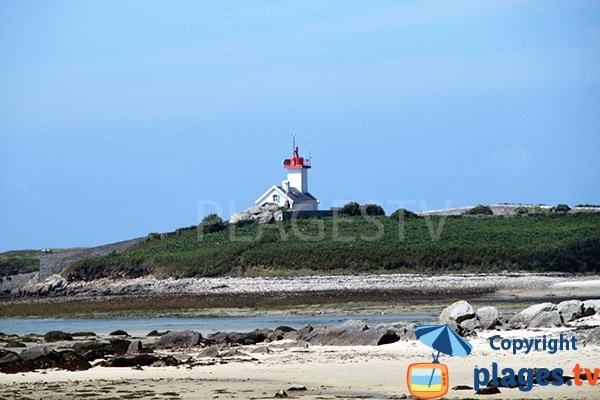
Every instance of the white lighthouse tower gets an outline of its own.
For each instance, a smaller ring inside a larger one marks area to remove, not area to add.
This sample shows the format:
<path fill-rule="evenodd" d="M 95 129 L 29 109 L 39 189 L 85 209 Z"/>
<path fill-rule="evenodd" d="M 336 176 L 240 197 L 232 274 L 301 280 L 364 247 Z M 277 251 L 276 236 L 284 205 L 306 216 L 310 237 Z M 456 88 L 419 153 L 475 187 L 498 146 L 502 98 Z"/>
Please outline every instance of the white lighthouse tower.
<path fill-rule="evenodd" d="M 255 201 L 256 206 L 272 203 L 294 210 L 317 210 L 319 202 L 308 190 L 308 171 L 311 167 L 311 160 L 300 156 L 298 147 L 295 143 L 295 138 L 294 136 L 292 157 L 283 160 L 283 165 L 287 172 L 287 180 L 283 181 L 281 186 L 274 185 Z"/>

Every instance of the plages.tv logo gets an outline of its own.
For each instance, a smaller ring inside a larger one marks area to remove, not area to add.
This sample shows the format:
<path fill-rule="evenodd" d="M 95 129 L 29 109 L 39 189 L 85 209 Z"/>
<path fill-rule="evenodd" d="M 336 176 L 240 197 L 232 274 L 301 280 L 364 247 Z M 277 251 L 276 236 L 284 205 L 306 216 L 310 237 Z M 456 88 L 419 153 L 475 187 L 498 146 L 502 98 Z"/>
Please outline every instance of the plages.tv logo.
<path fill-rule="evenodd" d="M 448 370 L 447 366 L 439 362 L 440 353 L 446 354 L 452 356 L 465 356 L 471 353 L 472 349 L 472 345 L 446 325 L 425 325 L 416 328 L 416 337 L 424 344 L 437 351 L 437 354 L 433 353 L 433 361 L 429 363 L 425 362 L 421 363 L 414 363 L 408 366 L 407 373 L 407 383 L 410 393 L 415 397 L 421 399 L 432 399 L 442 397 L 448 392 L 449 384 Z"/>

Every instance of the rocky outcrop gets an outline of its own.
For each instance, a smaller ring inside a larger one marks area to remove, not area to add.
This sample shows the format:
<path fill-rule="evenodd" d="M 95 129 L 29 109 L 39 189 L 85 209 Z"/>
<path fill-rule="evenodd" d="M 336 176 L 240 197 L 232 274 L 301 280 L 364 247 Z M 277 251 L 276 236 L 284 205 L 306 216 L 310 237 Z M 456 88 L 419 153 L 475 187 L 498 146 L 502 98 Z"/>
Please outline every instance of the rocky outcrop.
<path fill-rule="evenodd" d="M 184 330 L 178 331 L 170 332 L 160 337 L 160 338 L 155 345 L 156 349 L 166 349 L 187 348 L 199 345 L 202 338 L 202 336 L 199 332 L 191 330 Z"/>
<path fill-rule="evenodd" d="M 539 314 L 543 312 L 556 311 L 556 305 L 549 302 L 533 305 L 525 309 L 514 316 L 509 322 L 511 327 L 517 329 L 530 327 L 529 326 L 532 320 Z"/>
<path fill-rule="evenodd" d="M 349 345 L 382 345 L 396 342 L 403 339 L 410 339 L 414 338 L 414 324 L 398 324 L 390 325 L 382 324 L 371 328 L 362 321 L 350 320 L 340 325 L 327 327 L 308 328 L 299 330 L 297 340 L 316 345 L 346 346 Z"/>
<path fill-rule="evenodd" d="M 496 307 L 490 306 L 478 308 L 475 314 L 481 328 L 486 329 L 491 329 L 499 324 L 499 313 Z"/>
<path fill-rule="evenodd" d="M 269 203 L 259 207 L 253 207 L 234 214 L 230 217 L 229 222 L 230 224 L 234 224 L 247 221 L 261 223 L 266 223 L 283 220 L 283 210 L 276 204 Z"/>
<path fill-rule="evenodd" d="M 557 309 L 564 321 L 567 322 L 575 320 L 583 316 L 583 302 L 578 300 L 569 300 L 561 302 L 557 305 Z"/>
<path fill-rule="evenodd" d="M 475 317 L 475 313 L 471 305 L 467 301 L 461 300 L 453 303 L 444 309 L 441 313 L 439 317 L 439 323 L 446 323 L 450 321 L 454 321 L 459 324 L 463 321 L 470 319 Z"/>

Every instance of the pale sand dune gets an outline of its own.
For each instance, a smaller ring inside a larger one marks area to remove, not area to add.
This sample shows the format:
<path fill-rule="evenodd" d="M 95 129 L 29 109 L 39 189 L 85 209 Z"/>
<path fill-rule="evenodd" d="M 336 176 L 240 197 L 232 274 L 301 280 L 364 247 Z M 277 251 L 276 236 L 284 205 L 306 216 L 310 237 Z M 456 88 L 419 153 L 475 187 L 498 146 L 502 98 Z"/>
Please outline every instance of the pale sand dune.
<path fill-rule="evenodd" d="M 184 367 L 146 368 L 142 371 L 125 368 L 95 368 L 81 372 L 48 371 L 45 375 L 39 372 L 13 375 L 0 374 L 0 397 L 8 397 L 14 392 L 33 398 L 53 399 L 76 398 L 125 398 L 132 392 L 147 398 L 213 399 L 231 399 L 271 398 L 279 389 L 286 389 L 293 383 L 305 385 L 309 389 L 304 392 L 288 392 L 293 397 L 305 399 L 351 398 L 360 394 L 372 398 L 386 398 L 409 393 L 406 384 L 406 369 L 410 363 L 431 361 L 431 351 L 416 340 L 375 347 L 346 347 L 312 346 L 308 348 L 293 347 L 288 349 L 271 346 L 276 353 L 265 355 L 252 355 L 258 360 L 196 367 L 189 369 Z M 543 352 L 514 356 L 508 352 L 491 350 L 485 337 L 498 333 L 506 337 L 529 337 L 533 335 L 555 334 L 561 330 L 555 329 L 541 332 L 523 331 L 497 332 L 483 332 L 478 339 L 471 339 L 474 349 L 471 355 L 465 358 L 441 357 L 440 361 L 448 366 L 450 373 L 450 387 L 461 384 L 473 386 L 473 371 L 475 367 L 490 367 L 495 360 L 501 368 L 511 367 L 516 370 L 523 367 L 563 368 L 566 375 L 572 375 L 571 369 L 576 362 L 583 366 L 600 368 L 599 347 L 581 347 L 576 351 L 564 351 L 553 355 Z M 529 392 L 502 388 L 502 394 L 490 396 L 475 396 L 472 390 L 450 392 L 445 398 L 459 398 L 596 399 L 600 397 L 600 387 L 589 387 L 586 381 L 585 386 L 535 387 Z M 252 351 L 252 346 L 241 349 L 246 352 Z"/>

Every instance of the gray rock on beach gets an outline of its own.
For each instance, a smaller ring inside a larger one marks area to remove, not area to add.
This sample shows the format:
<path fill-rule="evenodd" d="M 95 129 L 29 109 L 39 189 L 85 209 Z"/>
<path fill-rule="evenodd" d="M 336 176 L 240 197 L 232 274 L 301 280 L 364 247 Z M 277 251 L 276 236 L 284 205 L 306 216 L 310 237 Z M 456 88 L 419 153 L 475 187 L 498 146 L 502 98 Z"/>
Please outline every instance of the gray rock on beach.
<path fill-rule="evenodd" d="M 180 331 L 176 331 L 168 333 L 160 337 L 160 338 L 155 345 L 156 349 L 183 348 L 187 348 L 195 346 L 199 344 L 202 336 L 199 332 L 191 330 L 184 330 Z"/>
<path fill-rule="evenodd" d="M 583 316 L 590 316 L 596 314 L 600 314 L 600 299 L 588 299 L 590 300 L 585 300 L 583 303 L 583 311 L 582 309 Z"/>
<path fill-rule="evenodd" d="M 583 316 L 583 302 L 579 300 L 569 300 L 561 302 L 557 305 L 557 309 L 560 314 L 565 322 L 573 321 Z"/>
<path fill-rule="evenodd" d="M 450 321 L 454 321 L 459 324 L 463 321 L 470 319 L 475 317 L 475 313 L 471 305 L 467 301 L 463 300 L 460 300 L 453 303 L 444 309 L 441 313 L 439 317 L 439 323 L 446 323 Z"/>
<path fill-rule="evenodd" d="M 536 315 L 529 323 L 527 328 L 545 328 L 561 326 L 562 324 L 562 319 L 558 311 L 545 311 Z"/>
<path fill-rule="evenodd" d="M 556 305 L 547 301 L 546 303 L 536 304 L 529 307 L 525 309 L 518 313 L 510 319 L 510 326 L 515 329 L 527 328 L 535 317 L 540 313 L 545 312 L 556 311 Z"/>
<path fill-rule="evenodd" d="M 308 326 L 299 330 L 297 340 L 306 342 L 315 345 L 347 346 L 350 345 L 382 345 L 396 342 L 402 339 L 409 339 L 414 338 L 414 324 L 397 324 L 391 325 L 381 324 L 371 328 L 362 321 L 350 320 L 340 325 L 325 327 L 314 327 Z"/>
<path fill-rule="evenodd" d="M 499 313 L 496 307 L 490 306 L 487 306 L 478 308 L 475 314 L 478 321 L 482 329 L 491 329 L 499 324 Z"/>
<path fill-rule="evenodd" d="M 134 354 L 143 352 L 143 348 L 142 344 L 140 340 L 133 340 L 130 344 L 127 350 L 127 354 Z"/>

